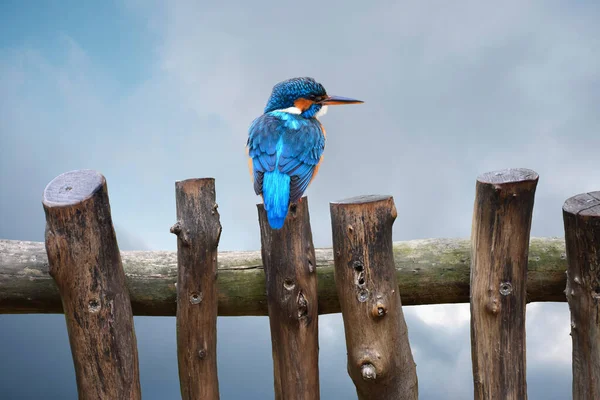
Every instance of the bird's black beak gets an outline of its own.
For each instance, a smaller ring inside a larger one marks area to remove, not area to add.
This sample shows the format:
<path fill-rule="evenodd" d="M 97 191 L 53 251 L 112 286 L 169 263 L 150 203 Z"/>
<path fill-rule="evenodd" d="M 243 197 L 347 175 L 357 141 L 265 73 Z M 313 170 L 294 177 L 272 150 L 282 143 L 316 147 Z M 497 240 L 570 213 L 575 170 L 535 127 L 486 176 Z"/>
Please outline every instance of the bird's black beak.
<path fill-rule="evenodd" d="M 329 96 L 320 102 L 320 104 L 325 105 L 337 105 L 354 104 L 358 104 L 363 103 L 363 101 L 355 99 L 345 97 L 337 96 Z"/>

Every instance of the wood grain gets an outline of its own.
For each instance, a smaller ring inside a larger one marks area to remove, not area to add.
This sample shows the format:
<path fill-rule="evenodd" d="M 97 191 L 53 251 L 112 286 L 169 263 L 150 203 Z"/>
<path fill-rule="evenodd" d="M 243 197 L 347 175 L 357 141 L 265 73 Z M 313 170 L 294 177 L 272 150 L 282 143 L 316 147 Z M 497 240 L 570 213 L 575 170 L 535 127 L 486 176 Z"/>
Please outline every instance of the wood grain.
<path fill-rule="evenodd" d="M 422 239 L 394 243 L 393 247 L 396 276 L 404 305 L 440 304 L 447 303 L 468 303 L 470 294 L 470 239 Z M 48 273 L 48 261 L 43 243 L 5 240 L 0 239 L 0 313 L 62 313 L 62 308 L 58 288 Z M 121 255 L 134 315 L 175 316 L 176 310 L 177 253 L 172 251 L 123 251 Z M 219 316 L 267 315 L 265 278 L 260 251 L 226 252 L 218 253 L 218 278 Z M 567 267 L 564 240 L 560 238 L 531 238 L 528 259 L 527 302 L 550 301 L 565 302 L 566 271 Z M 315 249 L 318 280 L 318 308 L 320 314 L 339 313 L 340 307 L 334 281 L 333 254 L 332 249 Z"/>
<path fill-rule="evenodd" d="M 600 399 L 600 191 L 576 195 L 568 199 L 563 205 L 563 215 L 568 265 L 566 295 L 571 315 L 572 361 L 573 383 L 572 382 L 573 399 L 578 400 Z"/>
<path fill-rule="evenodd" d="M 257 205 L 261 234 L 261 249 L 266 279 L 266 291 L 271 334 L 274 371 L 275 400 L 294 400 L 298 399 L 319 400 L 318 329 L 318 315 L 316 261 L 312 237 L 307 197 L 303 197 L 297 204 L 292 204 L 284 226 L 279 230 L 274 230 L 270 227 L 263 204 Z"/>
<path fill-rule="evenodd" d="M 178 259 L 177 300 L 176 324 L 177 328 L 177 351 L 181 394 L 183 400 L 212 400 L 219 399 L 219 388 L 217 372 L 217 330 L 216 326 L 218 305 L 217 286 L 217 249 L 221 232 L 221 227 L 217 210 L 214 178 L 192 179 L 176 182 L 176 203 L 177 221 L 170 231 L 177 235 Z"/>
<path fill-rule="evenodd" d="M 392 237 L 392 226 L 397 214 L 392 196 L 362 196 L 330 204 L 333 236 L 336 287 L 343 317 L 348 359 L 348 372 L 355 385 L 359 399 L 418 399 L 418 385 L 415 365 L 408 340 L 408 330 L 403 316 L 402 305 L 394 264 Z"/>
<path fill-rule="evenodd" d="M 471 289 L 471 341 L 475 399 L 497 399 L 522 400 L 527 398 L 526 374 L 525 321 L 527 266 L 531 221 L 538 176 L 534 171 L 523 169 L 510 169 L 483 174 L 477 180 L 472 232 Z"/>
<path fill-rule="evenodd" d="M 46 247 L 49 265 L 49 274 L 53 277 L 61 297 L 75 369 L 79 399 L 141 399 L 138 358 L 131 305 L 112 221 L 106 183 L 102 175 L 94 171 L 84 170 L 66 173 L 57 177 L 46 187 L 43 197 L 43 204 L 46 216 Z"/>

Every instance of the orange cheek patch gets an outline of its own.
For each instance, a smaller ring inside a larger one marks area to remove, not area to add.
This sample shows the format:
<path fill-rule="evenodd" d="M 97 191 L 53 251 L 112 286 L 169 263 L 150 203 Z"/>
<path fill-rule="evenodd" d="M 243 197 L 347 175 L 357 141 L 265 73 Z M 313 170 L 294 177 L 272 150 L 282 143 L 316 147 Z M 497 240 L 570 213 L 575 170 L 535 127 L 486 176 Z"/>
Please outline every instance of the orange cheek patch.
<path fill-rule="evenodd" d="M 294 103 L 294 106 L 303 112 L 310 108 L 313 103 L 312 101 L 304 98 L 299 98 L 301 99 L 297 99 Z"/>

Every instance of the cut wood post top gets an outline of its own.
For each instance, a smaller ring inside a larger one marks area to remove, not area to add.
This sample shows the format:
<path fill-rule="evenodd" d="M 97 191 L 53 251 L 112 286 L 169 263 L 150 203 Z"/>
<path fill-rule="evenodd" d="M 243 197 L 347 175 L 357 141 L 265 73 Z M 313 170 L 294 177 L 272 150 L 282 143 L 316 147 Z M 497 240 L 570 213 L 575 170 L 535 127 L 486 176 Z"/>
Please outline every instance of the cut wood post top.
<path fill-rule="evenodd" d="M 514 169 L 507 169 L 487 172 L 478 176 L 477 181 L 488 184 L 497 185 L 507 184 L 526 181 L 536 181 L 539 179 L 539 175 L 533 170 L 522 168 L 518 168 Z"/>
<path fill-rule="evenodd" d="M 76 170 L 61 174 L 52 180 L 46 187 L 43 193 L 43 203 L 45 207 L 51 207 L 75 205 L 88 199 L 105 185 L 106 182 L 104 176 L 98 172 L 93 170 Z"/>
<path fill-rule="evenodd" d="M 391 195 L 359 195 L 361 196 L 356 196 L 336 201 L 330 202 L 330 204 L 350 205 L 354 204 L 355 205 L 359 205 L 381 201 L 385 201 L 393 198 Z"/>
<path fill-rule="evenodd" d="M 353 223 L 343 228 L 353 233 L 355 229 L 363 230 L 366 224 L 373 227 L 379 224 L 393 224 L 397 216 L 397 212 L 394 201 L 393 196 L 389 195 L 361 195 L 333 202 L 330 202 L 330 210 L 332 221 L 334 220 L 334 214 L 344 212 L 352 215 L 356 215 L 360 214 L 364 216 L 361 224 Z M 334 225 L 333 230 L 337 229 Z"/>
<path fill-rule="evenodd" d="M 563 206 L 563 211 L 567 213 L 582 216 L 596 217 L 600 216 L 600 191 L 579 194 L 566 200 Z"/>
<path fill-rule="evenodd" d="M 192 185 L 209 185 L 212 183 L 214 186 L 215 179 L 211 177 L 205 177 L 201 178 L 191 178 L 180 180 L 175 182 L 176 187 L 180 187 Z"/>
<path fill-rule="evenodd" d="M 216 201 L 215 178 L 192 178 L 175 182 L 176 196 L 177 222 L 170 228 L 170 232 L 177 236 L 182 246 L 190 246 L 192 238 L 203 241 L 210 240 L 210 246 L 216 248 L 219 242 L 222 229 Z M 211 234 L 206 236 L 206 231 Z"/>

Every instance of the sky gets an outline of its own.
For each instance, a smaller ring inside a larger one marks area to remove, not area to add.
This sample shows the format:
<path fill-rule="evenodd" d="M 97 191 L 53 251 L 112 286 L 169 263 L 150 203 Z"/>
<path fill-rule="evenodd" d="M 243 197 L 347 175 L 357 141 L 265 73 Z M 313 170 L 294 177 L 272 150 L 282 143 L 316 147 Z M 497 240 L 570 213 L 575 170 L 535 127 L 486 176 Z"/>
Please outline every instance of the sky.
<path fill-rule="evenodd" d="M 53 1 L 23 2 L 4 0 L 0 7 L 0 238 L 42 241 L 45 222 L 40 198 L 46 184 L 65 171 L 88 168 L 101 172 L 107 179 L 113 219 L 122 250 L 176 249 L 176 239 L 168 230 L 175 220 L 174 181 L 195 177 L 215 177 L 222 228 L 220 250 L 257 250 L 261 244 L 257 213 L 244 150 L 249 124 L 261 114 L 274 83 L 295 76 L 313 76 L 331 93 L 365 100 L 363 105 L 331 108 L 322 121 L 327 130 L 325 157 L 318 176 L 307 191 L 315 247 L 331 246 L 329 202 L 363 194 L 393 194 L 399 215 L 394 226 L 394 240 L 470 236 L 476 175 L 487 171 L 517 167 L 531 168 L 540 174 L 532 226 L 532 236 L 563 236 L 561 206 L 570 195 L 600 189 L 598 169 L 600 81 L 600 4 L 592 1 L 421 2 L 417 1 L 305 1 L 301 3 L 113 0 L 102 2 Z M 9 398 L 76 398 L 75 378 L 62 315 L 0 316 L 0 393 Z M 404 308 L 416 365 L 421 399 L 472 399 L 468 304 Z M 272 360 L 267 317 L 227 318 L 218 320 L 219 375 L 222 399 L 272 399 Z M 530 304 L 527 309 L 527 377 L 529 399 L 566 399 L 571 393 L 569 317 L 566 303 Z M 178 398 L 174 318 L 135 318 L 144 399 Z M 348 373 L 341 315 L 320 316 L 320 366 L 322 398 L 356 398 Z"/>

